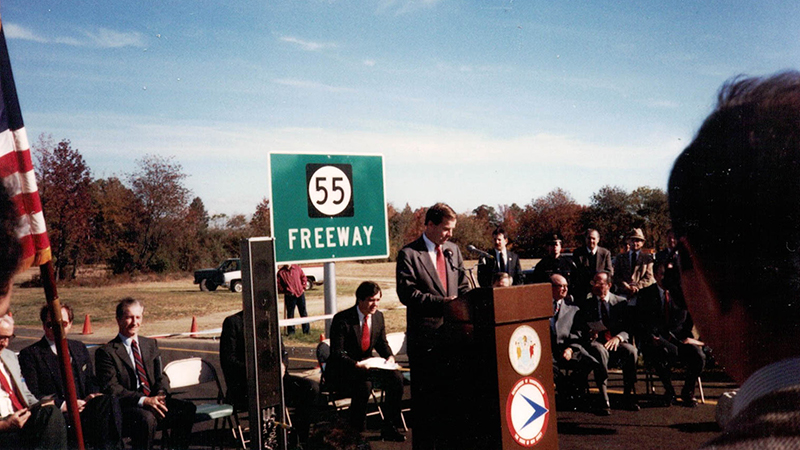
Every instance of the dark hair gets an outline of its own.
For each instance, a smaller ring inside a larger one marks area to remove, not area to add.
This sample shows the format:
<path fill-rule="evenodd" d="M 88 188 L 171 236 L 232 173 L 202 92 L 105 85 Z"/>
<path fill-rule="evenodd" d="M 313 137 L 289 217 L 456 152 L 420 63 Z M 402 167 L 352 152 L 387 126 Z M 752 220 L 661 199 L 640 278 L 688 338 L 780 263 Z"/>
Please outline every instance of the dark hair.
<path fill-rule="evenodd" d="M 364 300 L 382 292 L 380 286 L 376 283 L 372 281 L 364 281 L 357 288 L 355 293 L 357 302 Z"/>
<path fill-rule="evenodd" d="M 585 232 L 584 236 L 588 238 L 589 235 L 594 232 L 598 234 L 598 241 L 600 237 L 600 234 L 598 230 L 593 228 L 587 228 Z"/>
<path fill-rule="evenodd" d="M 797 301 L 800 297 L 800 159 L 800 72 L 789 71 L 762 78 L 733 78 L 720 88 L 717 107 L 705 121 L 693 141 L 676 160 L 669 181 L 669 208 L 676 237 L 688 239 L 704 269 L 723 311 L 728 311 L 733 299 L 739 299 L 754 316 L 795 324 L 800 317 Z M 678 252 L 685 270 L 691 262 L 685 252 Z"/>
<path fill-rule="evenodd" d="M 455 211 L 448 205 L 440 202 L 433 205 L 427 210 L 425 218 L 425 224 L 426 226 L 429 222 L 439 226 L 444 220 L 452 220 L 457 218 Z"/>
<path fill-rule="evenodd" d="M 124 312 L 132 306 L 137 304 L 144 308 L 143 302 L 137 299 L 131 297 L 122 298 L 118 303 L 116 307 L 116 319 L 118 320 L 123 317 Z"/>
<path fill-rule="evenodd" d="M 7 188 L 0 182 L 0 296 L 6 296 L 11 285 L 11 282 L 19 267 L 22 256 L 22 249 L 17 234 L 17 228 L 19 224 L 19 218 L 17 214 L 17 209 L 11 198 Z"/>
<path fill-rule="evenodd" d="M 495 228 L 492 233 L 492 236 L 495 237 L 502 234 L 507 240 L 508 238 L 508 236 L 505 231 L 503 227 L 499 226 Z"/>
<path fill-rule="evenodd" d="M 40 310 L 40 319 L 43 325 L 45 324 L 50 314 L 50 306 L 45 303 Z M 71 323 L 74 318 L 74 313 L 71 307 L 68 303 L 61 303 L 61 308 L 67 310 L 68 314 L 68 318 Z"/>

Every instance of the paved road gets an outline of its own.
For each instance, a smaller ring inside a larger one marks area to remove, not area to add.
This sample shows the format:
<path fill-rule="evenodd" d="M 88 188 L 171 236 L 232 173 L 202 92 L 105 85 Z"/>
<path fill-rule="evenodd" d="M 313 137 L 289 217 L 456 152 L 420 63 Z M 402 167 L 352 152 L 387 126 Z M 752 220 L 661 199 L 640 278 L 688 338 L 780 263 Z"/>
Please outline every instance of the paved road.
<path fill-rule="evenodd" d="M 716 401 L 722 393 L 735 387 L 728 379 L 718 373 L 703 375 L 707 403 L 692 409 L 675 406 L 669 408 L 657 407 L 648 397 L 643 396 L 643 409 L 639 412 L 616 410 L 608 417 L 601 417 L 588 412 L 556 411 L 557 416 L 560 448 L 570 450 L 621 449 L 657 449 L 668 448 L 672 450 L 693 449 L 717 434 L 718 429 L 714 421 Z M 161 339 L 159 343 L 166 364 L 172 360 L 197 356 L 207 359 L 219 369 L 218 340 L 211 338 L 198 339 Z M 301 372 L 317 367 L 313 348 L 290 348 L 290 371 Z M 410 441 L 399 444 L 380 441 L 376 423 L 367 423 L 374 430 L 365 433 L 374 450 L 411 449 Z M 17 328 L 17 337 L 9 347 L 17 351 L 39 339 L 42 335 L 41 330 L 29 328 Z M 621 395 L 621 375 L 617 373 L 612 375 L 610 387 L 613 401 L 615 396 Z M 109 337 L 70 335 L 89 344 L 104 343 Z M 199 432 L 195 441 L 197 448 L 204 448 L 208 426 L 195 428 Z M 638 393 L 645 392 L 644 377 L 642 373 L 637 388 Z M 675 387 L 680 388 L 680 380 Z"/>

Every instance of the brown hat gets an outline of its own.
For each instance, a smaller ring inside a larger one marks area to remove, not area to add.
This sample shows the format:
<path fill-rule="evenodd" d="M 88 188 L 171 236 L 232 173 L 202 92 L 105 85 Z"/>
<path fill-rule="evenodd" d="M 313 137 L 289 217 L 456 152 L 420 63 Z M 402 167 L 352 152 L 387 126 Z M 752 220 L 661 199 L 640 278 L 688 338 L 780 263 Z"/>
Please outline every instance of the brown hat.
<path fill-rule="evenodd" d="M 641 228 L 633 228 L 629 234 L 628 239 L 645 241 L 645 238 L 643 232 Z"/>

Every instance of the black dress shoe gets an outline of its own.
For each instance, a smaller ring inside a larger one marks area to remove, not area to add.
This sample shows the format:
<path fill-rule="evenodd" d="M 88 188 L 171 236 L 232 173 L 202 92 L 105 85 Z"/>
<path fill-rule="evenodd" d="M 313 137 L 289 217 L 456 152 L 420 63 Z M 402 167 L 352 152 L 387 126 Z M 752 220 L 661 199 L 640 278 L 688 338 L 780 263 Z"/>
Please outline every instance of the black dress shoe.
<path fill-rule="evenodd" d="M 596 411 L 595 412 L 596 415 L 601 416 L 610 416 L 611 414 L 611 409 L 609 401 L 605 401 L 600 403 Z"/>
<path fill-rule="evenodd" d="M 624 400 L 624 409 L 630 411 L 634 411 L 634 412 L 642 410 L 636 398 L 635 397 L 631 397 L 629 398 Z"/>
<path fill-rule="evenodd" d="M 662 397 L 662 406 L 669 407 L 673 405 L 673 404 L 677 404 L 677 400 L 675 396 L 671 394 L 664 394 Z"/>
<path fill-rule="evenodd" d="M 682 399 L 681 406 L 689 408 L 693 408 L 697 407 L 697 401 L 695 398 L 691 397 L 682 397 Z"/>
<path fill-rule="evenodd" d="M 402 442 L 406 441 L 406 436 L 393 427 L 384 427 L 381 432 L 381 439 L 385 441 L 398 442 Z"/>

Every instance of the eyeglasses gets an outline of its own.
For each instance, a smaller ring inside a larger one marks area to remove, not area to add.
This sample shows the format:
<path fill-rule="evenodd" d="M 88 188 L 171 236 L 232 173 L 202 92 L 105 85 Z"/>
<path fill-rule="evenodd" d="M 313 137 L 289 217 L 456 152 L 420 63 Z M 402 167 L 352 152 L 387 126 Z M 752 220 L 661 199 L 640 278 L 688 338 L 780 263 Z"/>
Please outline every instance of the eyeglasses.
<path fill-rule="evenodd" d="M 0 336 L 0 341 L 5 340 L 11 341 L 16 337 L 15 334 L 13 334 L 9 336 L 8 335 L 4 336 Z"/>
<path fill-rule="evenodd" d="M 557 287 L 561 289 L 565 289 L 569 287 L 568 286 L 567 284 L 553 284 L 554 287 Z"/>
<path fill-rule="evenodd" d="M 45 326 L 49 329 L 54 329 L 58 326 L 59 322 L 47 322 Z M 62 325 L 64 329 L 65 328 L 69 326 L 70 322 L 66 321 L 62 321 L 61 324 Z"/>

